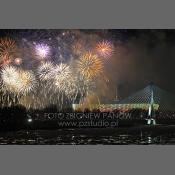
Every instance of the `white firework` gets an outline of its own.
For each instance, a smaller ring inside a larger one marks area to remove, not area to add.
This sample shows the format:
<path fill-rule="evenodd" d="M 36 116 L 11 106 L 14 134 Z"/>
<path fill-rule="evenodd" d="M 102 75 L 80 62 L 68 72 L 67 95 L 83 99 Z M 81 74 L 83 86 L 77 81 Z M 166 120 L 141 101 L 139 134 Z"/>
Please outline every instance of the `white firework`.
<path fill-rule="evenodd" d="M 54 83 L 56 87 L 57 87 L 60 92 L 65 91 L 66 87 L 67 89 L 67 85 L 68 83 L 66 82 L 69 82 L 72 75 L 71 72 L 70 67 L 67 65 L 62 63 L 58 65 L 57 65 L 54 70 Z"/>
<path fill-rule="evenodd" d="M 34 75 L 32 71 L 25 71 L 17 68 L 13 66 L 7 66 L 3 68 L 1 73 L 2 83 L 3 90 L 13 93 L 18 94 L 26 94 L 28 93 L 36 87 L 36 80 Z"/>
<path fill-rule="evenodd" d="M 42 59 L 46 58 L 48 55 L 50 51 L 50 49 L 48 45 L 44 44 L 38 44 L 38 46 L 37 44 L 35 48 L 36 50 L 36 54 Z"/>
<path fill-rule="evenodd" d="M 51 79 L 52 79 L 53 72 L 54 68 L 53 64 L 50 62 L 44 62 L 46 63 L 42 63 L 40 67 L 39 67 L 37 72 L 40 80 L 43 81 L 47 81 Z"/>
<path fill-rule="evenodd" d="M 17 68 L 16 68 L 12 66 L 7 66 L 3 68 L 1 73 L 1 77 L 3 82 L 2 81 L 2 86 L 4 90 L 16 93 L 19 92 L 20 88 L 18 81 L 18 73 Z"/>

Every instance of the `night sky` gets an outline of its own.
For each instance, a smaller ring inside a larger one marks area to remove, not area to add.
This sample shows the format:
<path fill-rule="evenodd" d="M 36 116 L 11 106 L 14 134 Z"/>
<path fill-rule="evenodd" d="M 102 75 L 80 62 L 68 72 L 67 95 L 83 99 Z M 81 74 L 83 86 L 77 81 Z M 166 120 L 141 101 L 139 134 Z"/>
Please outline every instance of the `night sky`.
<path fill-rule="evenodd" d="M 19 41 L 24 40 L 32 42 L 40 42 L 49 43 L 54 49 L 55 45 L 54 43 L 58 35 L 60 40 L 60 48 L 61 58 L 53 49 L 52 52 L 53 59 L 58 60 L 62 58 L 65 62 L 73 57 L 69 50 L 69 47 L 76 37 L 82 38 L 88 41 L 90 40 L 95 40 L 98 38 L 105 40 L 110 40 L 114 44 L 115 48 L 113 56 L 109 60 L 106 64 L 106 73 L 110 81 L 108 85 L 112 91 L 106 90 L 107 95 L 110 99 L 114 99 L 116 95 L 116 89 L 117 91 L 117 95 L 119 99 L 126 97 L 132 93 L 147 86 L 150 82 L 154 82 L 159 87 L 175 94 L 175 81 L 174 77 L 175 53 L 175 30 L 129 30 L 125 29 L 121 30 L 114 29 L 112 30 L 0 30 L 0 37 L 8 36 L 13 38 Z M 32 64 L 30 63 L 25 63 L 27 65 Z"/>
<path fill-rule="evenodd" d="M 175 62 L 175 30 L 108 30 L 107 35 L 112 38 L 115 42 L 116 48 L 116 54 L 112 57 L 111 62 L 109 66 L 110 75 L 117 86 L 118 92 L 119 97 L 122 98 L 126 97 L 134 92 L 147 86 L 150 82 L 154 82 L 159 87 L 175 94 L 174 68 Z"/>

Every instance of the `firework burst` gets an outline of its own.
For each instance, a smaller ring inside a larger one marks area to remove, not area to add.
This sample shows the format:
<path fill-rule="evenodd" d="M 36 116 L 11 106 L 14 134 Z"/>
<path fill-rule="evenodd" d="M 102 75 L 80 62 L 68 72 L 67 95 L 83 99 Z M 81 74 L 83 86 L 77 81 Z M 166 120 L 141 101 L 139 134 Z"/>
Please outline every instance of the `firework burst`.
<path fill-rule="evenodd" d="M 17 49 L 15 41 L 9 38 L 5 37 L 6 38 L 1 38 L 0 41 L 0 65 L 3 66 L 9 64 L 11 61 L 12 63 L 13 56 L 16 52 Z"/>
<path fill-rule="evenodd" d="M 37 84 L 34 73 L 31 71 L 26 71 L 20 70 L 19 73 L 19 83 L 20 81 L 19 85 L 21 82 L 21 88 L 20 92 L 25 95 L 34 90 Z"/>
<path fill-rule="evenodd" d="M 91 35 L 85 36 L 80 34 L 76 34 L 69 32 L 61 32 L 55 31 L 55 33 L 52 37 L 52 30 L 48 30 L 49 34 L 45 38 L 45 32 L 40 31 L 41 35 L 35 32 L 32 39 L 28 34 L 21 33 L 19 38 L 16 35 L 16 31 L 14 36 L 17 40 L 15 41 L 7 37 L 0 39 L 0 88 L 0 99 L 5 105 L 9 103 L 10 106 L 14 104 L 21 104 L 28 108 L 44 108 L 52 105 L 56 105 L 60 109 L 68 104 L 71 105 L 75 99 L 82 100 L 94 92 L 98 89 L 99 80 L 104 78 L 104 72 L 105 60 L 101 57 L 107 58 L 111 56 L 113 52 L 113 43 L 106 41 L 99 42 L 96 46 L 96 42 L 99 40 L 99 36 L 94 38 L 95 35 Z"/>
<path fill-rule="evenodd" d="M 54 76 L 55 74 L 54 79 L 54 80 L 56 87 L 60 90 L 58 91 L 63 91 L 67 88 L 66 85 L 69 80 L 71 76 L 71 71 L 69 66 L 65 64 L 61 63 L 62 64 L 57 65 L 54 70 Z"/>
<path fill-rule="evenodd" d="M 99 42 L 96 47 L 96 50 L 99 55 L 105 58 L 107 58 L 111 57 L 112 53 L 113 55 L 114 48 L 113 44 L 111 42 L 107 41 L 101 41 L 103 42 Z"/>
<path fill-rule="evenodd" d="M 53 72 L 54 68 L 53 64 L 50 62 L 46 62 L 42 64 L 41 65 L 38 69 L 38 75 L 40 80 L 43 81 L 47 81 L 51 79 L 52 79 Z"/>
<path fill-rule="evenodd" d="M 35 48 L 36 50 L 36 54 L 39 58 L 43 60 L 44 59 L 49 55 L 50 49 L 48 45 L 42 44 L 38 44 L 38 46 L 37 44 Z"/>
<path fill-rule="evenodd" d="M 77 62 L 77 69 L 79 73 L 79 74 L 83 76 L 83 78 L 88 79 L 89 79 L 89 80 L 99 76 L 103 71 L 103 64 L 101 60 L 97 57 L 98 56 L 91 53 L 92 52 L 88 52 L 86 53 L 80 57 L 80 58 Z"/>
<path fill-rule="evenodd" d="M 25 70 L 18 69 L 13 66 L 7 66 L 3 68 L 1 75 L 3 83 L 2 88 L 3 86 L 4 91 L 10 92 L 16 94 L 22 94 L 24 95 L 28 93 L 34 89 L 36 85 L 35 77 L 32 71 L 23 71 Z"/>
<path fill-rule="evenodd" d="M 16 68 L 12 66 L 7 66 L 3 68 L 1 75 L 3 85 L 2 86 L 5 91 L 13 92 L 14 93 L 18 93 L 20 89 L 20 88 L 18 84 L 18 72 Z"/>

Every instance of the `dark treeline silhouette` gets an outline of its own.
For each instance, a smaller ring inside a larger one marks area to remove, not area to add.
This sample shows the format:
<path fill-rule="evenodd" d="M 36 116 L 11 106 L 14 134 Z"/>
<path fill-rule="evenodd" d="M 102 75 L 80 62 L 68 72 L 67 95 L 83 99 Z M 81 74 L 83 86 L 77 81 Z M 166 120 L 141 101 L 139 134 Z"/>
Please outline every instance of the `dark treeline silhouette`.
<path fill-rule="evenodd" d="M 6 107 L 0 108 L 0 130 L 4 130 L 8 129 L 9 130 L 13 130 L 20 129 L 24 124 L 26 119 L 27 113 L 26 108 L 20 105 L 16 105 L 18 106 Z"/>

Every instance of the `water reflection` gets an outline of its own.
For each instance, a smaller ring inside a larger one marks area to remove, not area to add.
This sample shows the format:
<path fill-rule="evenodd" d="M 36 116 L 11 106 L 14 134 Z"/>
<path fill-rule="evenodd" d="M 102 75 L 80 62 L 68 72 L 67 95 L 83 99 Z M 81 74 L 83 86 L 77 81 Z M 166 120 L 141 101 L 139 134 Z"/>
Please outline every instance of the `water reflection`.
<path fill-rule="evenodd" d="M 38 144 L 42 145 L 47 144 L 47 145 L 66 144 L 91 144 L 89 145 L 96 144 L 104 144 L 109 145 L 113 144 L 117 145 L 117 144 L 121 145 L 130 144 L 144 145 L 151 144 L 175 144 L 175 133 L 169 134 L 160 135 L 156 135 L 140 132 L 140 134 L 124 134 L 102 135 L 79 134 L 74 133 L 74 130 L 71 130 L 66 133 L 62 132 L 62 130 L 46 131 L 40 130 L 38 131 L 22 131 L 14 132 L 0 133 L 0 143 L 1 145 L 8 144 L 18 144 L 22 145 L 24 144 L 33 145 Z"/>

